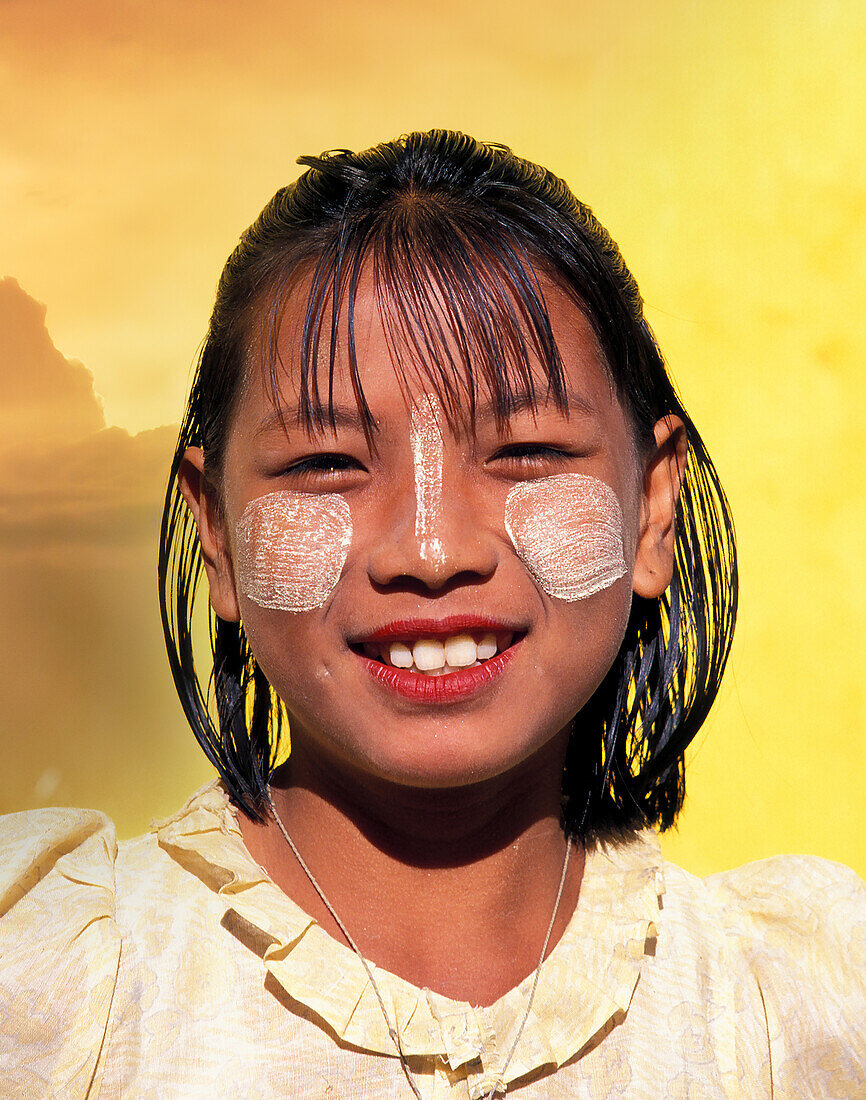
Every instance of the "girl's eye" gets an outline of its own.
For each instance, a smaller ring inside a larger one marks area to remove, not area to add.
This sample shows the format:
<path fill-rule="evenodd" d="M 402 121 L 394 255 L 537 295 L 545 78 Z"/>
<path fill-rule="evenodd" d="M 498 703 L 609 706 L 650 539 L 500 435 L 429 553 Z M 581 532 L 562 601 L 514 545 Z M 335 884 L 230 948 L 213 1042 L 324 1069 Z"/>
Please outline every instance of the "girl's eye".
<path fill-rule="evenodd" d="M 294 463 L 285 470 L 285 474 L 298 475 L 333 475 L 346 471 L 363 469 L 362 464 L 349 455 L 337 453 L 320 453 L 309 456 Z"/>
<path fill-rule="evenodd" d="M 574 456 L 561 449 L 547 445 L 531 443 L 509 445 L 494 456 L 494 460 L 509 462 L 519 465 L 527 466 L 536 465 L 547 465 L 565 462 Z"/>

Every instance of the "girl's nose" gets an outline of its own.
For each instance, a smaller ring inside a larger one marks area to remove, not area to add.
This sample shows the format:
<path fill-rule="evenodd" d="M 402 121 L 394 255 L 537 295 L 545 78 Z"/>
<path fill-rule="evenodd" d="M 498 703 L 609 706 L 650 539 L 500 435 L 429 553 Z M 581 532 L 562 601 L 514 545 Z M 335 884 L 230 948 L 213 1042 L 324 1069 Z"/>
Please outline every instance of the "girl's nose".
<path fill-rule="evenodd" d="M 459 494 L 452 485 L 450 500 L 447 490 L 442 493 L 438 506 L 422 513 L 420 522 L 416 495 L 410 487 L 391 498 L 379 528 L 380 534 L 370 554 L 368 572 L 372 581 L 382 587 L 397 583 L 418 582 L 432 590 L 440 589 L 457 579 L 479 582 L 493 574 L 498 560 L 497 541 L 493 532 L 469 501 Z"/>

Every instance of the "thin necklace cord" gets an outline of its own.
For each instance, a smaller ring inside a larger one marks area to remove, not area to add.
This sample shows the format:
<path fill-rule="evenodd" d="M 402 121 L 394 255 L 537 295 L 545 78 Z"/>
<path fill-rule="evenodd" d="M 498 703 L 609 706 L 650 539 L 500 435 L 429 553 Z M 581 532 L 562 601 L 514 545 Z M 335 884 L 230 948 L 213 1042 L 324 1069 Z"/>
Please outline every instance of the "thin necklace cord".
<path fill-rule="evenodd" d="M 370 966 L 301 855 L 278 814 L 273 802 L 270 789 L 266 788 L 267 799 L 273 818 L 301 868 L 361 963 L 376 997 L 390 1036 L 395 1046 L 407 1082 L 417 1100 L 423 1100 L 420 1089 L 410 1070 L 403 1050 L 397 1025 L 392 1026 L 381 993 L 375 980 Z M 514 1055 L 528 1020 L 539 980 L 541 967 L 545 959 L 564 890 L 572 845 L 572 838 L 568 835 L 564 861 L 554 907 L 547 930 L 524 1013 L 515 1038 L 502 1069 L 492 1087 L 482 1100 L 492 1100 L 496 1092 L 505 1089 L 505 1075 Z"/>

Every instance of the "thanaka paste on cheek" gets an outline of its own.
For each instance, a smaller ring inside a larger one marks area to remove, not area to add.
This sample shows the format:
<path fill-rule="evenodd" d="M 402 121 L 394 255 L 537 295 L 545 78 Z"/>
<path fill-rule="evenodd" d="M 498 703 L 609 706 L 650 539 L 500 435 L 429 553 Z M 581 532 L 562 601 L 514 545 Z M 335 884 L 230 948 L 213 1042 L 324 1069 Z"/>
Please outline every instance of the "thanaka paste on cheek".
<path fill-rule="evenodd" d="M 553 597 L 567 601 L 583 599 L 610 586 L 626 573 L 623 545 L 623 521 L 618 499 L 610 487 L 595 477 L 579 474 L 563 474 L 520 483 L 512 488 L 506 500 L 505 526 L 518 555 L 543 591 Z"/>
<path fill-rule="evenodd" d="M 444 552 L 440 538 L 436 533 L 442 510 L 443 458 L 443 441 L 441 429 L 430 401 L 425 397 L 420 405 L 412 409 L 410 420 L 410 440 L 413 457 L 416 502 L 415 533 L 419 543 L 420 555 L 426 561 L 441 565 L 444 560 Z"/>
<path fill-rule="evenodd" d="M 351 515 L 347 501 L 339 494 L 312 494 L 283 490 L 254 499 L 248 503 L 237 524 L 235 562 L 236 577 L 241 591 L 252 601 L 264 608 L 295 612 L 312 611 L 324 604 L 338 582 L 347 556 L 352 534 Z"/>

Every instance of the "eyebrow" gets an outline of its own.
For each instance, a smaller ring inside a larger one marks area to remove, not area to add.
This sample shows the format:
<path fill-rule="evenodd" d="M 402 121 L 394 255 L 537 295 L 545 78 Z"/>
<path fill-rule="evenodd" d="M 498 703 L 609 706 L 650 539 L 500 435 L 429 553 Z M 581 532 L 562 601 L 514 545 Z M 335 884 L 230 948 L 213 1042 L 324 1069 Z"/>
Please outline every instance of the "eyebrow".
<path fill-rule="evenodd" d="M 322 431 L 327 432 L 331 427 L 352 430 L 364 435 L 366 426 L 364 418 L 358 409 L 352 406 L 334 405 L 323 418 Z M 291 411 L 278 406 L 262 419 L 255 431 L 256 438 L 278 428 L 284 433 L 292 423 L 301 430 L 305 430 L 299 418 L 299 410 Z M 535 411 L 546 406 L 553 405 L 558 408 L 552 399 L 534 397 L 528 393 L 522 392 L 511 396 L 509 417 L 528 411 Z M 567 404 L 567 413 L 588 417 L 597 414 L 593 404 L 569 386 L 566 390 Z M 477 404 L 475 414 L 476 421 L 486 422 L 499 416 L 500 405 L 492 398 Z"/>
<path fill-rule="evenodd" d="M 533 412 L 550 405 L 559 408 L 558 404 L 550 397 L 534 397 L 525 391 L 514 395 L 510 399 L 509 417 L 529 410 Z M 569 415 L 573 413 L 582 416 L 594 416 L 597 411 L 594 405 L 571 387 L 566 387 L 566 411 Z M 501 405 L 492 398 L 477 405 L 475 415 L 476 421 L 486 421 L 499 417 Z"/>
<path fill-rule="evenodd" d="M 356 431 L 363 434 L 365 430 L 365 419 L 356 407 L 335 405 L 328 409 L 322 419 L 322 431 L 327 432 L 332 426 Z M 302 430 L 306 430 L 300 418 L 299 410 L 291 411 L 278 406 L 262 419 L 254 433 L 258 437 L 278 428 L 282 431 L 287 431 L 290 424 Z"/>

